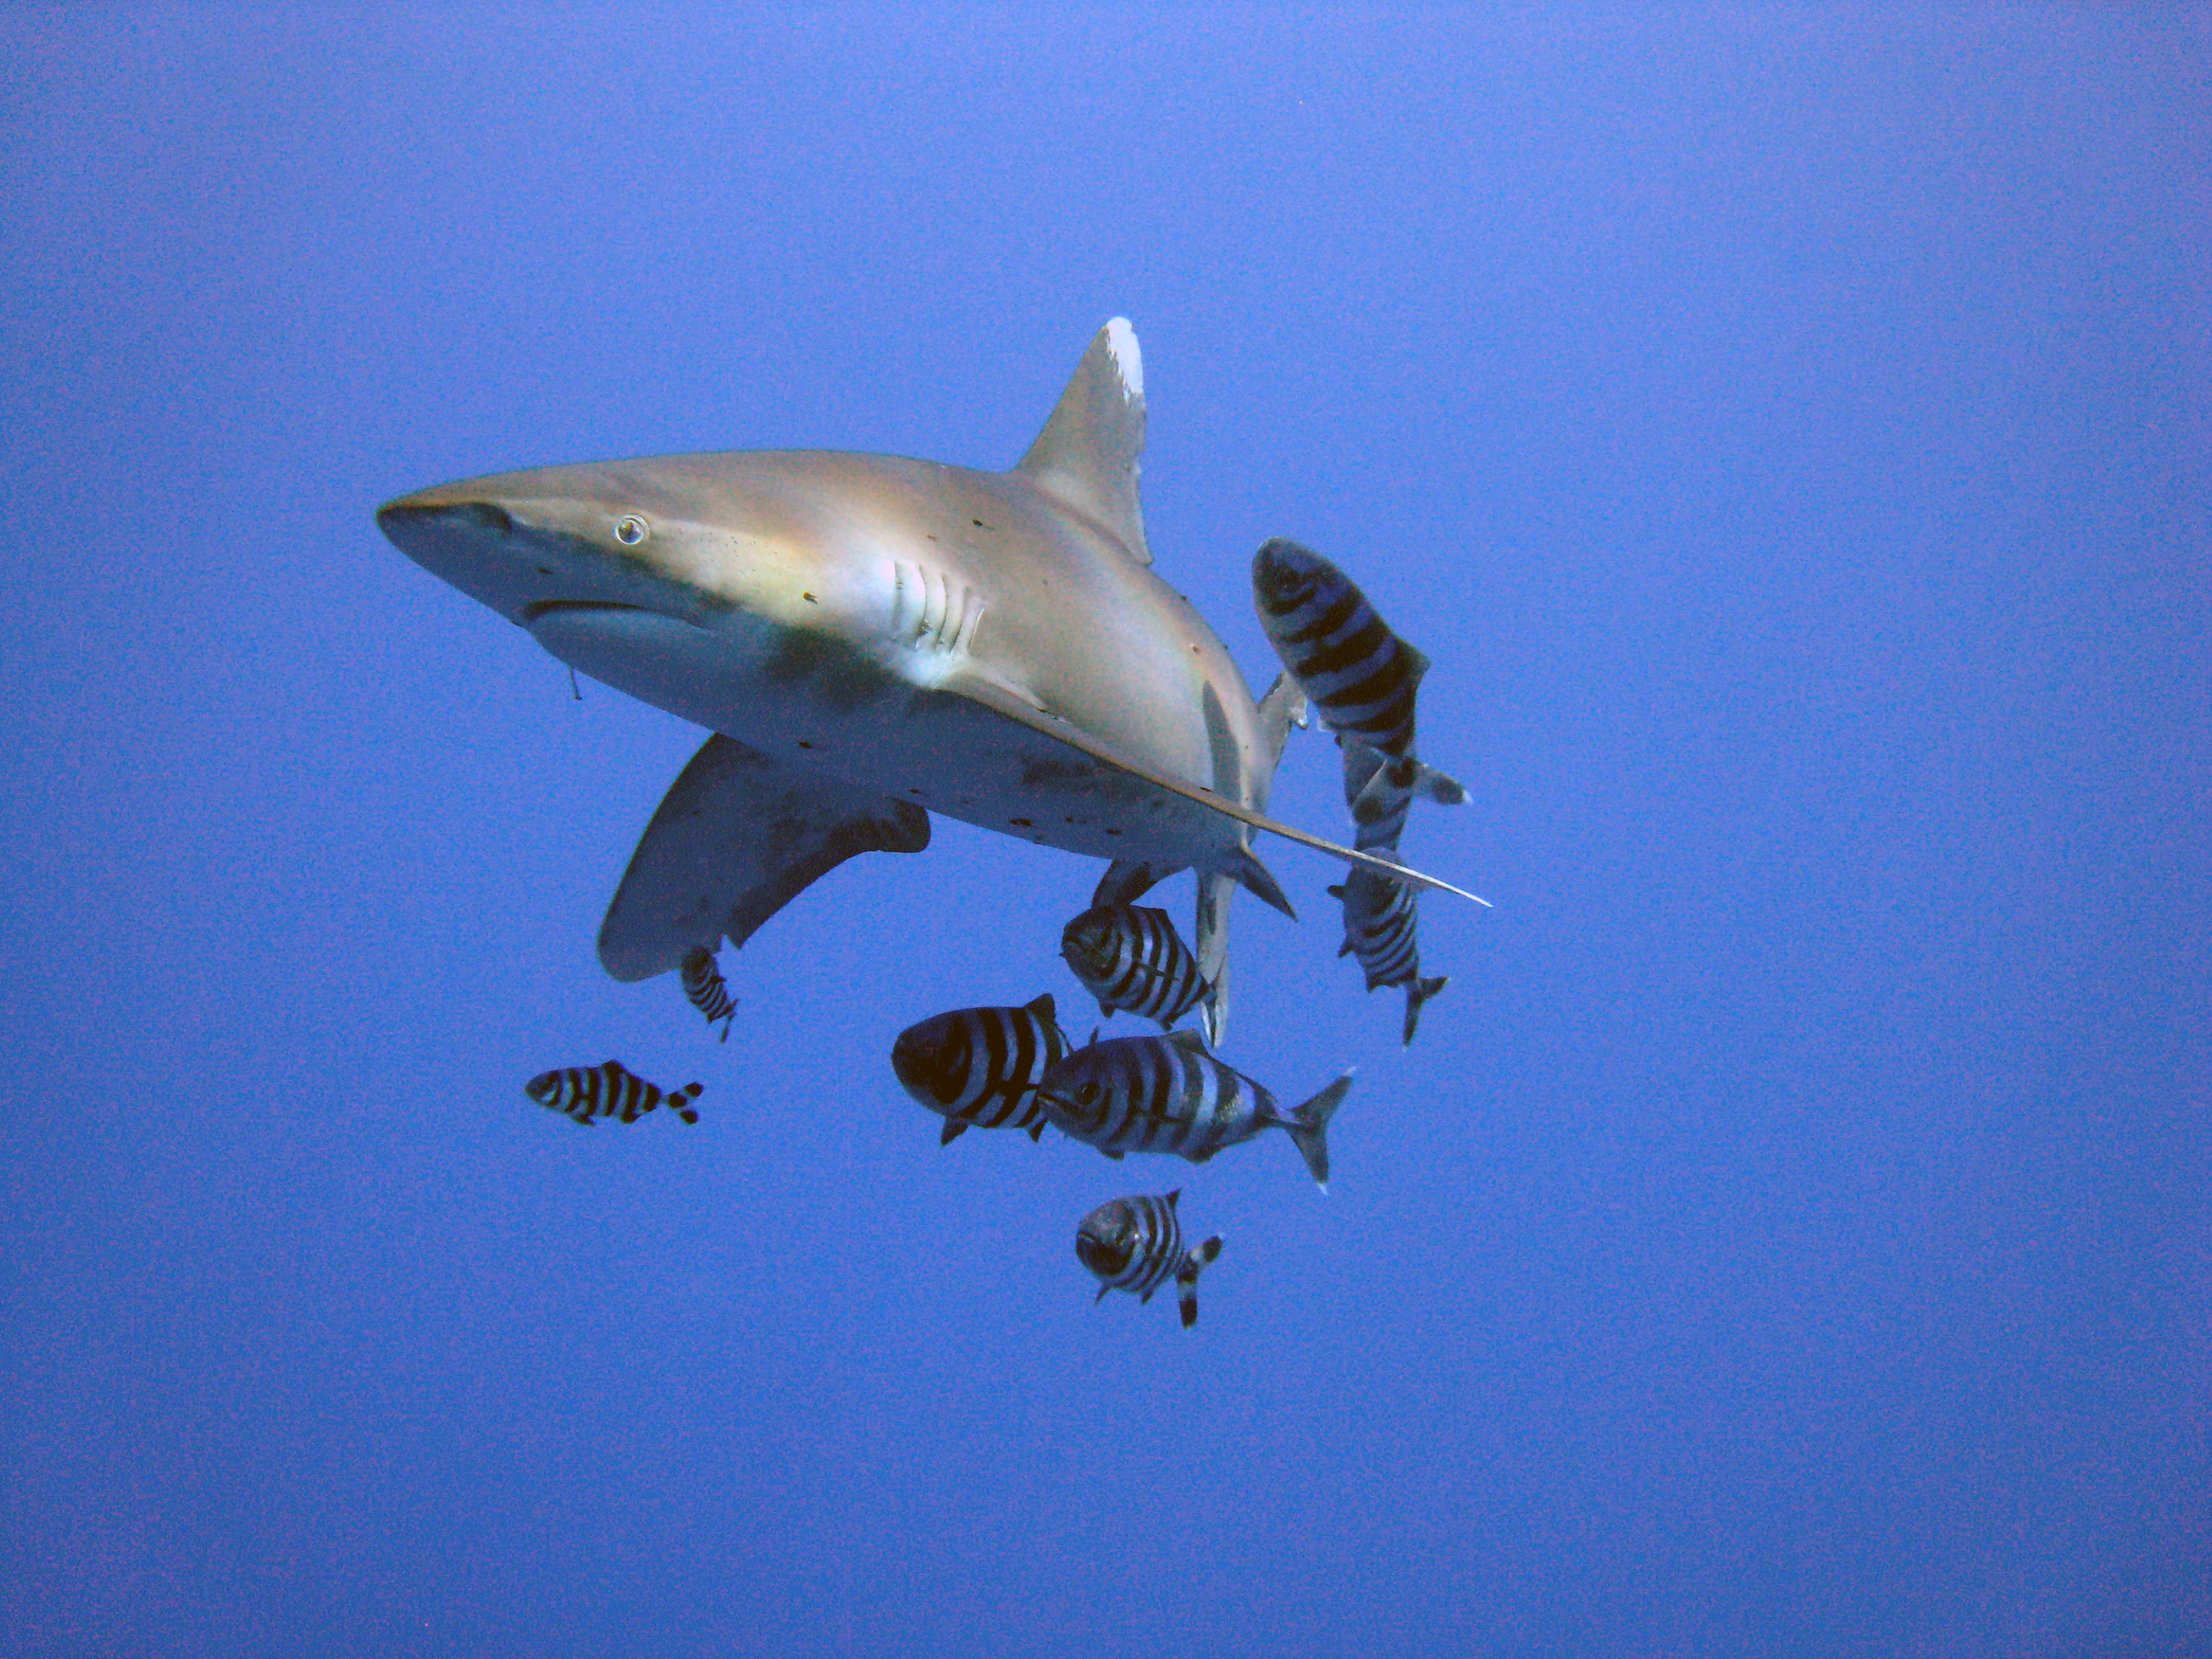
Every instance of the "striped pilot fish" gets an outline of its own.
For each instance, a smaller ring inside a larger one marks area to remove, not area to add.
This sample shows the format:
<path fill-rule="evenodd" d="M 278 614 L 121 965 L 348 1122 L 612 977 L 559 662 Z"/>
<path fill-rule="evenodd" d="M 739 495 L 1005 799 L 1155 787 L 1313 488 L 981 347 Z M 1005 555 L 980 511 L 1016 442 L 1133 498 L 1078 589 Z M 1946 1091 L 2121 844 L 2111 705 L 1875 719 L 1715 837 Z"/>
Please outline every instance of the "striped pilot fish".
<path fill-rule="evenodd" d="M 1079 1225 L 1075 1249 L 1079 1260 L 1102 1282 L 1094 1304 L 1117 1288 L 1137 1295 L 1142 1304 L 1171 1276 L 1177 1285 L 1182 1324 L 1188 1330 L 1197 1320 L 1196 1284 L 1201 1269 L 1218 1257 L 1222 1239 L 1215 1235 L 1186 1253 L 1176 1210 L 1179 1189 L 1160 1197 L 1136 1195 L 1109 1200 L 1091 1211 Z"/>
<path fill-rule="evenodd" d="M 1407 994 L 1402 1042 L 1408 1046 L 1414 1036 L 1422 1006 L 1449 983 L 1446 977 L 1420 978 L 1416 928 L 1417 894 L 1408 884 L 1355 867 L 1342 885 L 1330 887 L 1327 891 L 1341 901 L 1346 936 L 1338 956 L 1355 954 L 1365 975 L 1367 990 L 1403 984 Z"/>
<path fill-rule="evenodd" d="M 610 1059 L 600 1066 L 556 1069 L 536 1075 L 525 1086 L 526 1093 L 538 1104 L 565 1114 L 579 1125 L 589 1127 L 597 1118 L 617 1118 L 627 1125 L 665 1103 L 686 1123 L 696 1124 L 699 1115 L 690 1104 L 703 1091 L 697 1081 L 665 1093 Z"/>
<path fill-rule="evenodd" d="M 1054 1000 L 1048 993 L 1021 1007 L 975 1007 L 939 1015 L 907 1028 L 895 1042 L 891 1063 L 902 1085 L 915 1100 L 945 1118 L 939 1144 L 949 1144 L 970 1127 L 1026 1128 L 1034 1141 L 1041 1136 L 1046 1119 L 1035 1093 L 1039 1082 L 1069 1051 L 1068 1041 L 1056 1023 Z"/>
<path fill-rule="evenodd" d="M 711 1026 L 716 1021 L 722 1022 L 721 1041 L 726 1042 L 736 1007 L 712 951 L 702 946 L 694 946 L 684 954 L 680 965 L 681 983 L 687 997 Z"/>
<path fill-rule="evenodd" d="M 1155 1019 L 1166 1030 L 1211 992 L 1193 952 L 1184 944 L 1166 910 L 1121 903 L 1099 905 L 1076 916 L 1063 929 L 1060 953 L 1075 975 L 1098 1001 L 1102 1015 L 1110 1016 L 1117 1008 Z"/>
<path fill-rule="evenodd" d="M 1291 540 L 1277 538 L 1264 544 L 1253 562 L 1255 605 L 1270 643 L 1345 750 L 1346 786 L 1361 850 L 1395 846 L 1413 795 L 1448 805 L 1463 802 L 1467 792 L 1454 779 L 1417 761 L 1413 754 L 1416 693 L 1430 665 L 1425 655 L 1391 630 L 1348 577 L 1326 557 Z"/>
<path fill-rule="evenodd" d="M 1350 1070 L 1310 1099 L 1285 1112 L 1267 1089 L 1215 1058 L 1194 1030 L 1165 1035 L 1096 1041 L 1055 1063 L 1038 1085 L 1037 1096 L 1048 1119 L 1066 1133 L 1117 1159 L 1130 1151 L 1177 1154 L 1201 1164 L 1224 1147 L 1249 1140 L 1269 1126 L 1285 1127 L 1324 1192 L 1329 1173 L 1326 1127 L 1352 1083 Z"/>

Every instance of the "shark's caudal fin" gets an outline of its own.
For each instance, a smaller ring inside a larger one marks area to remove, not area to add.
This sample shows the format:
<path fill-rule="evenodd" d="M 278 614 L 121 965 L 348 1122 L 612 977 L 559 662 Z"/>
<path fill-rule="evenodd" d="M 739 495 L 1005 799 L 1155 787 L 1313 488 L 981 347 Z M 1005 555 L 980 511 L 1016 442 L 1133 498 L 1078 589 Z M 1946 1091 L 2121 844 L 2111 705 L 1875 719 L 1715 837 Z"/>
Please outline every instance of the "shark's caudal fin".
<path fill-rule="evenodd" d="M 1094 337 L 1045 427 L 1016 468 L 1065 505 L 1103 529 L 1140 565 L 1152 562 L 1144 530 L 1139 489 L 1139 469 L 1146 428 L 1142 365 L 1134 331 L 1126 319 L 1115 317 Z"/>
<path fill-rule="evenodd" d="M 1329 1157 L 1326 1139 L 1327 1127 L 1352 1085 L 1354 1073 L 1349 1069 L 1323 1090 L 1296 1109 L 1285 1125 L 1319 1187 L 1326 1194 L 1329 1170 Z"/>
<path fill-rule="evenodd" d="M 790 899 L 843 860 L 864 851 L 920 852 L 931 839 L 927 813 L 909 803 L 891 800 L 817 774 L 780 766 L 758 752 L 718 732 L 708 738 L 669 790 L 641 838 L 599 931 L 599 951 L 603 965 L 615 979 L 634 982 L 677 968 L 695 946 L 714 951 L 725 935 L 738 946 Z"/>

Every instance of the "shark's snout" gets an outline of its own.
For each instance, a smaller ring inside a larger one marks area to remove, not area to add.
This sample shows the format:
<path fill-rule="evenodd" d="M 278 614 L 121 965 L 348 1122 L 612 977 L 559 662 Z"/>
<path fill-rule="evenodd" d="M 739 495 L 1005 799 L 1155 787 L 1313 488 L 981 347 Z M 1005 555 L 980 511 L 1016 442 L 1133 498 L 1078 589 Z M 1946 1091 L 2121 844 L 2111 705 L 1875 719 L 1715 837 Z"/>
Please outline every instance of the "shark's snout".
<path fill-rule="evenodd" d="M 376 514 L 379 526 L 390 538 L 404 547 L 408 537 L 468 530 L 511 536 L 515 527 L 511 514 L 503 507 L 489 501 L 424 502 L 412 497 L 398 499 L 381 507 Z"/>

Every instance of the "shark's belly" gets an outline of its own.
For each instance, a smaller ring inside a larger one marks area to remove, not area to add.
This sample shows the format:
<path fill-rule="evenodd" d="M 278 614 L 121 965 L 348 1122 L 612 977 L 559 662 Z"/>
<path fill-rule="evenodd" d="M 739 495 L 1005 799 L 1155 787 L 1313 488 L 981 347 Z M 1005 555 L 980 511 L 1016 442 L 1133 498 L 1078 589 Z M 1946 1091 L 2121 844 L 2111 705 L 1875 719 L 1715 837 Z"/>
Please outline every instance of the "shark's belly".
<path fill-rule="evenodd" d="M 1232 820 L 959 694 L 919 689 L 834 642 L 784 631 L 705 629 L 659 612 L 611 605 L 555 605 L 532 619 L 532 634 L 550 654 L 607 684 L 796 767 L 814 769 L 980 827 L 1082 854 L 1216 867 L 1242 845 L 1242 827 Z"/>

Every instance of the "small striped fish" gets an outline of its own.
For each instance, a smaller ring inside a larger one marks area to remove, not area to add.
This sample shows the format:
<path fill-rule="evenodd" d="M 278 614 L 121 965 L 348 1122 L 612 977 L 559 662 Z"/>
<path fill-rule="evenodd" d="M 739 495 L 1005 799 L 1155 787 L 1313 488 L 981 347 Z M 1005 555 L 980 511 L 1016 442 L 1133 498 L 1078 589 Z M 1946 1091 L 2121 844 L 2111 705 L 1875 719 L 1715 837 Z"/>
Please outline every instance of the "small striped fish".
<path fill-rule="evenodd" d="M 1110 1016 L 1117 1008 L 1157 1020 L 1166 1030 L 1210 993 L 1194 955 L 1183 942 L 1166 910 L 1122 903 L 1099 905 L 1078 915 L 1064 927 L 1060 951 L 1071 970 L 1098 1002 L 1102 1015 Z"/>
<path fill-rule="evenodd" d="M 599 1066 L 564 1068 L 541 1073 L 525 1085 L 526 1093 L 540 1105 L 565 1114 L 580 1125 L 588 1127 L 598 1118 L 617 1118 L 627 1125 L 665 1103 L 687 1123 L 697 1123 L 698 1115 L 690 1103 L 702 1091 L 702 1085 L 696 1082 L 667 1092 L 631 1073 L 611 1059 Z"/>
<path fill-rule="evenodd" d="M 685 953 L 680 967 L 681 981 L 686 997 L 711 1025 L 717 1021 L 722 1022 L 721 1041 L 726 1042 L 736 1007 L 712 951 L 702 946 L 695 946 Z"/>
<path fill-rule="evenodd" d="M 1194 1031 L 1177 1031 L 1168 1035 L 1095 1041 L 1054 1066 L 1038 1086 L 1037 1097 L 1049 1119 L 1066 1133 L 1116 1158 L 1131 1151 L 1177 1154 L 1201 1164 L 1224 1147 L 1249 1140 L 1269 1126 L 1285 1127 L 1324 1191 L 1329 1172 L 1325 1129 L 1353 1080 L 1349 1071 L 1310 1100 L 1286 1112 L 1264 1087 L 1216 1059 Z"/>
<path fill-rule="evenodd" d="M 903 1030 L 895 1042 L 891 1064 L 903 1087 L 915 1101 L 945 1117 L 939 1144 L 949 1144 L 970 1127 L 1027 1128 L 1034 1140 L 1041 1136 L 1046 1118 L 1035 1094 L 1038 1081 L 1070 1051 L 1067 1040 L 1057 1024 L 1053 999 L 1048 993 L 1021 1007 L 975 1007 L 935 1016 Z"/>
<path fill-rule="evenodd" d="M 1456 781 L 1413 759 L 1416 694 L 1429 660 L 1387 627 L 1355 584 L 1328 559 L 1296 543 L 1279 537 L 1264 544 L 1254 559 L 1254 592 L 1260 620 L 1279 658 L 1346 749 L 1346 798 L 1362 830 L 1361 848 L 1395 844 L 1395 837 L 1367 839 L 1366 823 L 1395 814 L 1401 829 L 1406 802 L 1395 797 L 1419 794 L 1446 805 L 1465 800 L 1465 791 Z M 1360 747 L 1382 757 L 1379 763 L 1355 752 Z"/>
<path fill-rule="evenodd" d="M 1338 955 L 1356 954 L 1365 975 L 1367 990 L 1403 984 L 1407 994 L 1402 1041 L 1408 1046 L 1414 1036 L 1422 1006 L 1449 983 L 1446 977 L 1420 978 L 1416 929 L 1417 893 L 1409 885 L 1362 868 L 1354 868 L 1343 885 L 1329 887 L 1328 894 L 1341 900 L 1346 936 Z"/>
<path fill-rule="evenodd" d="M 1141 1305 L 1171 1276 L 1177 1284 L 1182 1326 L 1188 1330 L 1197 1320 L 1196 1284 L 1201 1269 L 1218 1257 L 1222 1240 L 1216 1235 L 1187 1253 L 1183 1249 L 1176 1206 L 1179 1189 L 1160 1197 L 1133 1195 L 1102 1203 L 1085 1218 L 1079 1229 L 1075 1250 L 1083 1265 L 1102 1281 L 1095 1303 L 1116 1288 L 1138 1295 Z"/>

